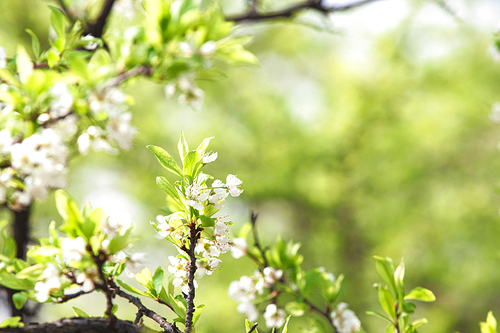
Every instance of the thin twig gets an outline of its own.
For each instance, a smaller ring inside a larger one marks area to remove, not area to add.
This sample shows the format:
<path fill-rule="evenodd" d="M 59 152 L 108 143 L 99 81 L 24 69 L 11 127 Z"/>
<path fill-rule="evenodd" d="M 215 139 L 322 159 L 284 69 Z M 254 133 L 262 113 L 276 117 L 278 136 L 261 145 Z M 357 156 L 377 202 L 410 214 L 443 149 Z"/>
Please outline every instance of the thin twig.
<path fill-rule="evenodd" d="M 138 297 L 135 297 L 124 292 L 115 284 L 111 281 L 110 283 L 112 288 L 117 296 L 127 299 L 131 303 L 138 308 L 138 311 L 143 315 L 155 321 L 165 332 L 170 333 L 181 333 L 181 331 L 174 325 L 170 323 L 163 317 L 162 317 L 155 312 L 145 307 L 142 303 Z"/>
<path fill-rule="evenodd" d="M 329 323 L 330 323 L 334 330 L 334 333 L 337 333 L 338 331 L 338 330 L 329 314 L 329 313 L 320 309 L 307 299 L 303 299 L 304 303 L 306 303 L 311 309 L 312 310 L 326 318 Z"/>
<path fill-rule="evenodd" d="M 112 310 L 113 308 L 113 301 L 114 293 L 112 289 L 108 286 L 108 280 L 105 275 L 103 269 L 104 264 L 109 256 L 103 251 L 99 251 L 98 255 L 94 255 L 93 250 L 89 244 L 87 250 L 91 255 L 94 261 L 98 268 L 99 277 L 102 281 L 102 284 L 96 285 L 98 289 L 100 289 L 106 294 L 107 302 L 107 306 L 105 314 L 108 316 L 109 320 L 110 327 L 113 327 L 117 320 Z"/>
<path fill-rule="evenodd" d="M 251 211 L 251 220 L 252 228 L 254 239 L 254 244 L 261 254 L 263 259 L 264 267 L 268 267 L 268 263 L 265 254 L 265 252 L 261 246 L 260 243 L 257 231 L 256 224 L 259 213 L 254 213 L 254 211 Z"/>
<path fill-rule="evenodd" d="M 228 21 L 240 22 L 245 21 L 261 21 L 273 19 L 284 19 L 292 17 L 301 11 L 308 9 L 316 10 L 324 14 L 347 10 L 364 5 L 378 0 L 362 0 L 343 5 L 333 6 L 328 6 L 323 4 L 323 1 L 319 0 L 308 0 L 304 2 L 292 5 L 289 7 L 277 11 L 264 13 L 260 13 L 255 10 L 250 9 L 248 12 L 234 16 L 230 16 L 225 19 Z"/>
<path fill-rule="evenodd" d="M 71 12 L 69 11 L 67 6 L 64 1 L 65 0 L 57 0 L 57 2 L 59 5 L 61 10 L 62 10 L 66 17 L 70 19 L 73 24 L 75 21 L 75 19 Z"/>
<path fill-rule="evenodd" d="M 151 76 L 152 74 L 151 68 L 144 65 L 140 66 L 137 66 L 127 71 L 120 74 L 112 79 L 109 80 L 106 85 L 104 89 L 107 89 L 118 86 L 118 85 L 131 78 L 136 76 L 141 75 Z"/>
<path fill-rule="evenodd" d="M 194 282 L 195 274 L 197 269 L 196 262 L 195 248 L 198 241 L 200 237 L 202 229 L 196 226 L 194 222 L 189 225 L 190 230 L 189 243 L 189 248 L 183 245 L 182 249 L 189 257 L 188 284 L 188 293 L 186 299 L 187 305 L 185 323 L 185 329 L 184 333 L 190 333 L 192 330 L 193 321 L 193 317 L 195 309 L 194 301 L 195 295 L 195 289 Z"/>
<path fill-rule="evenodd" d="M 73 294 L 65 295 L 62 297 L 60 299 L 57 303 L 64 303 L 68 301 L 76 298 L 83 295 L 88 294 L 95 291 L 95 288 L 91 289 L 93 290 L 87 291 L 82 290 Z"/>
<path fill-rule="evenodd" d="M 257 323 L 253 324 L 253 325 L 247 333 L 251 333 L 257 328 L 258 324 L 259 323 Z"/>
<path fill-rule="evenodd" d="M 90 34 L 95 37 L 100 38 L 102 37 L 108 18 L 108 17 L 111 12 L 115 0 L 106 0 L 103 6 L 99 15 L 95 21 L 95 22 L 91 24 L 86 28 L 85 33 L 86 34 Z"/>

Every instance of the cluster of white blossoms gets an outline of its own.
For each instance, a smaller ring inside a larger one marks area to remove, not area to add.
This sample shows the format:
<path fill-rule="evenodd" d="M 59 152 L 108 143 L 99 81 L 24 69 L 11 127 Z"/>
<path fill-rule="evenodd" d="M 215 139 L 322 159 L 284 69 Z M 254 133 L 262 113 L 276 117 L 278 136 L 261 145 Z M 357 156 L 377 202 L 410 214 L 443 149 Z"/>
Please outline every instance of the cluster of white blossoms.
<path fill-rule="evenodd" d="M 117 88 L 106 88 L 91 94 L 88 98 L 89 108 L 93 116 L 107 118 L 106 126 L 103 128 L 96 126 L 90 126 L 78 137 L 78 148 L 81 154 L 87 154 L 90 149 L 97 151 L 104 151 L 113 154 L 118 152 L 114 145 L 124 150 L 130 150 L 133 139 L 138 130 L 131 125 L 132 114 L 128 111 L 126 101 L 127 99 L 125 94 Z"/>
<path fill-rule="evenodd" d="M 272 267 L 266 267 L 261 271 L 256 271 L 253 276 L 242 276 L 239 281 L 232 281 L 229 287 L 228 295 L 236 301 L 240 303 L 237 308 L 238 312 L 246 314 L 248 320 L 253 321 L 257 320 L 258 316 L 258 311 L 256 307 L 253 303 L 257 296 L 257 294 L 263 294 L 265 288 L 269 288 L 283 277 L 283 271 Z M 279 327 L 284 324 L 285 315 L 283 310 L 277 308 L 273 310 L 273 308 L 268 306 L 269 312 L 266 308 L 267 317 L 264 315 L 266 319 L 266 324 L 268 328 L 275 327 Z M 281 316 L 283 320 L 281 322 Z"/>
<path fill-rule="evenodd" d="M 189 289 L 188 284 L 188 271 L 189 261 L 184 258 L 175 257 L 170 255 L 168 258 L 170 262 L 170 266 L 168 266 L 168 271 L 174 275 L 173 284 L 176 287 L 180 287 L 183 293 L 188 293 Z M 199 287 L 196 280 L 193 281 L 195 288 Z"/>
<path fill-rule="evenodd" d="M 333 323 L 337 329 L 337 332 L 342 333 L 351 333 L 359 331 L 361 327 L 361 323 L 355 314 L 352 310 L 348 309 L 348 304 L 342 302 L 337 305 L 336 309 L 330 315 Z"/>
<path fill-rule="evenodd" d="M 211 275 L 217 268 L 221 260 L 218 258 L 221 253 L 226 253 L 231 249 L 230 240 L 226 235 L 230 232 L 226 224 L 230 222 L 229 215 L 224 215 L 217 218 L 214 228 L 214 233 L 215 241 L 202 237 L 196 246 L 195 251 L 202 259 L 197 260 L 197 276 L 201 277 L 205 275 Z"/>
<path fill-rule="evenodd" d="M 285 320 L 286 314 L 284 310 L 277 307 L 276 304 L 269 304 L 266 308 L 266 310 L 263 315 L 266 322 L 266 326 L 269 328 L 276 327 L 280 327 L 284 324 Z"/>
<path fill-rule="evenodd" d="M 238 197 L 244 190 L 238 187 L 243 183 L 234 175 L 231 174 L 226 177 L 226 181 L 225 185 L 221 180 L 214 180 L 211 187 L 207 187 L 201 184 L 203 181 L 202 177 L 198 177 L 192 184 L 186 187 L 185 193 L 188 205 L 200 211 L 209 204 L 213 205 L 217 209 L 222 209 L 225 200 L 229 194 L 234 197 Z M 213 154 L 204 159 L 204 164 L 208 163 L 207 160 L 211 162 L 216 159 L 211 158 Z"/>
<path fill-rule="evenodd" d="M 4 161 L 7 166 L 0 170 L 0 203 L 4 203 L 9 199 L 7 196 L 9 188 L 13 190 L 11 196 L 12 202 L 9 203 L 11 208 L 19 211 L 23 206 L 27 206 L 35 199 L 44 200 L 48 195 L 51 188 L 62 188 L 66 186 L 66 179 L 65 179 L 68 150 L 61 137 L 52 128 L 42 128 L 42 130 L 22 140 L 14 137 L 8 129 L 4 129 L 0 131 L 0 161 Z M 23 186 L 19 186 L 19 183 L 11 181 L 15 178 L 24 180 Z"/>

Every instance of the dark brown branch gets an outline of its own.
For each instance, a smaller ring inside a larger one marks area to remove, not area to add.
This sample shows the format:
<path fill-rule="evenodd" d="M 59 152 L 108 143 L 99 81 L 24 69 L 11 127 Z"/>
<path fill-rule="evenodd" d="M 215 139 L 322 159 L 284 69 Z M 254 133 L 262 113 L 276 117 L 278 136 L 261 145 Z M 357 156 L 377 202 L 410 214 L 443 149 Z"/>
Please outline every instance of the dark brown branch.
<path fill-rule="evenodd" d="M 127 299 L 131 303 L 138 308 L 138 312 L 147 317 L 155 321 L 165 332 L 170 333 L 182 333 L 175 325 L 170 324 L 164 317 L 162 317 L 153 311 L 145 307 L 142 303 L 139 298 L 133 296 L 126 293 L 119 289 L 120 288 L 113 283 L 115 282 L 110 282 L 112 283 L 112 287 L 116 295 L 123 298 Z M 139 314 L 136 318 L 136 320 L 138 316 L 140 318 Z"/>
<path fill-rule="evenodd" d="M 192 322 L 195 309 L 194 301 L 195 295 L 195 288 L 194 284 L 195 274 L 197 269 L 196 262 L 195 248 L 198 241 L 200 237 L 202 229 L 196 226 L 194 222 L 189 225 L 190 230 L 189 243 L 189 248 L 183 245 L 182 249 L 189 257 L 188 286 L 188 293 L 186 298 L 187 304 L 186 316 L 185 323 L 185 329 L 184 333 L 190 333 L 192 330 L 193 320 Z"/>
<path fill-rule="evenodd" d="M 101 289 L 105 293 L 107 301 L 107 306 L 105 314 L 108 316 L 109 320 L 110 327 L 114 326 L 117 320 L 112 310 L 113 308 L 113 302 L 112 300 L 114 296 L 114 291 L 110 288 L 108 284 L 108 280 L 105 275 L 103 269 L 105 263 L 109 256 L 103 251 L 101 251 L 95 256 L 93 250 L 89 244 L 86 250 L 89 252 L 98 268 L 99 279 L 100 278 L 102 282 L 98 284 L 95 280 L 94 283 L 97 289 Z"/>
<path fill-rule="evenodd" d="M 86 28 L 85 33 L 86 34 L 90 34 L 95 37 L 100 38 L 102 37 L 108 18 L 108 17 L 111 12 L 115 0 L 106 0 L 103 6 L 99 15 L 95 21 L 95 22 L 91 24 Z"/>
<path fill-rule="evenodd" d="M 66 17 L 70 19 L 73 23 L 75 22 L 75 18 L 74 17 L 70 12 L 64 1 L 65 0 L 57 0 L 57 4 L 58 3 L 61 10 L 62 10 Z"/>
<path fill-rule="evenodd" d="M 68 301 L 76 298 L 83 295 L 88 294 L 95 291 L 95 289 L 91 289 L 93 290 L 87 291 L 82 290 L 73 294 L 65 295 L 62 297 L 61 298 L 57 303 L 64 303 Z"/>
<path fill-rule="evenodd" d="M 140 333 L 141 331 L 139 327 L 128 321 L 124 321 L 118 320 L 113 328 L 109 327 L 107 318 L 88 318 L 79 317 L 75 318 L 67 318 L 49 323 L 31 323 L 22 328 L 1 328 L 0 333 L 70 333 L 81 332 L 104 333 Z"/>
<path fill-rule="evenodd" d="M 268 263 L 266 258 L 264 249 L 261 247 L 257 231 L 256 225 L 257 219 L 259 214 L 252 211 L 251 214 L 251 218 L 252 230 L 254 238 L 254 244 L 257 249 L 258 249 L 262 256 L 264 267 L 268 267 Z"/>
<path fill-rule="evenodd" d="M 226 17 L 226 20 L 235 22 L 250 21 L 257 22 L 274 19 L 286 19 L 294 16 L 304 10 L 311 9 L 320 12 L 324 14 L 348 10 L 357 7 L 373 2 L 378 0 L 362 0 L 343 5 L 331 6 L 324 5 L 322 0 L 307 0 L 307 1 L 293 5 L 284 9 L 272 12 L 262 13 L 257 12 L 255 9 L 251 9 L 247 12 L 239 15 Z"/>
<path fill-rule="evenodd" d="M 253 324 L 253 325 L 247 333 L 251 333 L 257 328 L 258 324 L 259 323 L 257 323 Z"/>
<path fill-rule="evenodd" d="M 118 85 L 131 78 L 136 76 L 141 75 L 151 76 L 152 74 L 151 68 L 148 67 L 143 65 L 144 66 L 138 66 L 120 74 L 107 82 L 105 89 L 107 89 L 118 86 Z"/>
<path fill-rule="evenodd" d="M 326 318 L 326 319 L 334 329 L 334 333 L 337 333 L 338 331 L 338 330 L 328 312 L 320 309 L 316 306 L 310 301 L 306 299 L 303 299 L 304 303 L 307 303 L 305 304 L 309 305 L 310 309 L 314 311 L 322 316 Z"/>

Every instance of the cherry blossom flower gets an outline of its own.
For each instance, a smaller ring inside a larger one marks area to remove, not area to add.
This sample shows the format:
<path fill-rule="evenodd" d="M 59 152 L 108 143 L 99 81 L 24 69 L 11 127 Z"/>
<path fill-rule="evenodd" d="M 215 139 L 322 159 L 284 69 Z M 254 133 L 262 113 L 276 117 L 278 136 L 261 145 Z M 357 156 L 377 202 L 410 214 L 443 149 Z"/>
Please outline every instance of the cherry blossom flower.
<path fill-rule="evenodd" d="M 81 261 L 86 252 L 86 243 L 82 237 L 77 237 L 76 239 L 70 238 L 64 238 L 61 242 L 61 247 L 63 250 L 63 254 L 62 252 L 63 258 L 67 261 Z"/>
<path fill-rule="evenodd" d="M 355 314 L 352 310 L 348 309 L 348 304 L 342 302 L 337 305 L 336 310 L 331 313 L 331 317 L 336 328 L 339 333 L 351 333 L 359 331 L 361 327 L 361 323 Z"/>
<path fill-rule="evenodd" d="M 251 321 L 256 321 L 258 318 L 258 311 L 254 304 L 248 301 L 242 303 L 237 306 L 237 311 L 240 313 L 246 314 L 248 320 Z"/>
<path fill-rule="evenodd" d="M 93 35 L 89 34 L 87 34 L 87 35 L 81 38 L 81 40 L 86 41 L 92 41 L 88 43 L 84 46 L 85 49 L 90 50 L 94 50 L 98 47 L 98 43 L 92 40 L 96 39 L 95 38 Z"/>
<path fill-rule="evenodd" d="M 272 267 L 265 267 L 263 271 L 263 276 L 266 286 L 267 287 L 268 287 L 273 284 L 280 280 L 283 275 L 283 271 L 282 270 L 278 270 Z"/>
<path fill-rule="evenodd" d="M 203 156 L 203 163 L 206 164 L 210 163 L 216 160 L 218 156 L 218 153 L 216 152 L 213 152 L 209 153 L 205 153 Z"/>
<path fill-rule="evenodd" d="M 126 267 L 125 272 L 129 277 L 133 277 L 138 273 L 144 269 L 147 262 L 146 259 L 147 254 L 145 253 L 133 253 L 128 259 L 126 263 Z"/>
<path fill-rule="evenodd" d="M 238 187 L 242 184 L 242 181 L 238 179 L 236 175 L 229 174 L 226 179 L 226 185 L 230 194 L 234 197 L 237 197 L 244 191 Z"/>
<path fill-rule="evenodd" d="M 284 323 L 286 314 L 284 310 L 277 307 L 276 304 L 269 304 L 266 308 L 266 310 L 263 315 L 266 321 L 266 325 L 268 328 L 277 327 L 281 327 Z"/>
<path fill-rule="evenodd" d="M 7 55 L 5 49 L 2 47 L 0 47 L 0 68 L 5 68 L 7 64 Z"/>
<path fill-rule="evenodd" d="M 214 55 L 217 49 L 217 45 L 216 42 L 212 41 L 208 41 L 203 44 L 200 47 L 198 51 L 201 56 L 204 57 L 208 57 Z"/>
<path fill-rule="evenodd" d="M 60 82 L 56 82 L 51 88 L 50 93 L 53 99 L 50 105 L 50 110 L 49 112 L 52 119 L 57 119 L 66 116 L 71 110 L 74 101 L 73 97 L 65 83 Z"/>

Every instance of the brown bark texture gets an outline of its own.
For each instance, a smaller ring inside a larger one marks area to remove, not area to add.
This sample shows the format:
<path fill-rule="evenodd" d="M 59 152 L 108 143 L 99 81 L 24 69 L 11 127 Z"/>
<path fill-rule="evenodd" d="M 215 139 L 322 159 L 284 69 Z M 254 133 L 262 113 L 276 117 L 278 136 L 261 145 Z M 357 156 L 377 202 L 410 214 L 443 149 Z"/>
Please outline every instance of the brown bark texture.
<path fill-rule="evenodd" d="M 79 317 L 75 318 L 68 318 L 49 323 L 31 323 L 22 328 L 4 328 L 0 329 L 0 333 L 116 333 L 133 333 L 156 332 L 145 328 L 143 329 L 129 321 L 116 320 L 116 321 L 113 327 L 109 327 L 109 318 L 86 318 Z"/>

